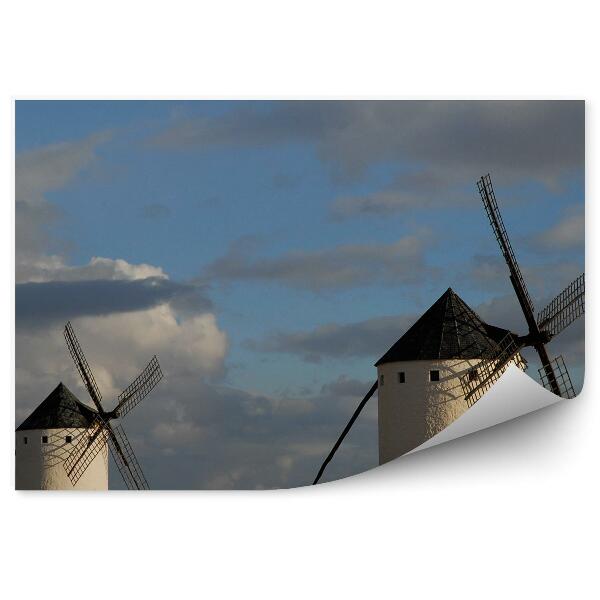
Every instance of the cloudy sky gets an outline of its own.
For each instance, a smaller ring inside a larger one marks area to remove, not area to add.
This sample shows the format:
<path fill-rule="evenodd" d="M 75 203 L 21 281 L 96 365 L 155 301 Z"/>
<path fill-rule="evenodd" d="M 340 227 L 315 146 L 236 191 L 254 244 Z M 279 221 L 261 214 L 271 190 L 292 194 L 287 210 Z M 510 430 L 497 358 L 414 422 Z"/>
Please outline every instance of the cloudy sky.
<path fill-rule="evenodd" d="M 538 310 L 584 270 L 584 103 L 577 102 L 61 102 L 17 101 L 16 113 L 16 425 L 62 380 L 82 400 L 88 399 L 64 345 L 62 326 L 71 319 L 108 405 L 156 353 L 166 375 L 158 388 L 125 419 L 125 426 L 152 488 L 269 488 L 309 484 L 333 442 L 375 377 L 374 361 L 450 286 L 488 322 L 525 333 L 525 327 L 474 182 L 490 171 L 507 228 Z M 326 473 L 324 481 L 358 472 L 377 463 L 376 399 L 367 407 Z M 583 318 L 549 346 L 551 353 L 564 355 L 578 390 L 583 380 Z M 121 487 L 119 475 L 112 472 L 111 487 Z M 529 355 L 531 376 L 537 373 L 534 357 Z"/>

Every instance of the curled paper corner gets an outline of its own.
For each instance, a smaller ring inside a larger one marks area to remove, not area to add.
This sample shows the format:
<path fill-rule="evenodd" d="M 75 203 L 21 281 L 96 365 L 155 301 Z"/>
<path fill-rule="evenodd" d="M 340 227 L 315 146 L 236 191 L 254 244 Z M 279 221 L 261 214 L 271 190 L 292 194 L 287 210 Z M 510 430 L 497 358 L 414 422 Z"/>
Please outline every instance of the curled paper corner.
<path fill-rule="evenodd" d="M 562 399 L 546 389 L 517 367 L 511 365 L 497 383 L 474 405 L 446 428 L 419 446 L 406 454 L 411 454 L 483 430 L 554 404 Z"/>

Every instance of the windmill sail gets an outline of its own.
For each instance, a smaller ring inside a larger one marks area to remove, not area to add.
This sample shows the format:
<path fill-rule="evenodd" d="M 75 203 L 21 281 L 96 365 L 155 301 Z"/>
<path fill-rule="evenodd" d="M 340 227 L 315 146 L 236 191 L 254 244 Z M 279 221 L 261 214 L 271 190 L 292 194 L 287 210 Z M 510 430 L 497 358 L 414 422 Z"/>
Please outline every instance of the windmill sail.
<path fill-rule="evenodd" d="M 471 373 L 467 373 L 459 378 L 462 387 L 466 402 L 469 407 L 473 406 L 485 393 L 503 374 L 512 362 L 521 370 L 525 370 L 527 363 L 519 353 L 522 347 L 516 343 L 512 335 L 508 334 L 499 344 L 499 348 L 495 354 L 489 354 L 483 357 L 481 362 L 477 366 L 477 377 L 472 377 Z"/>
<path fill-rule="evenodd" d="M 575 397 L 575 392 L 572 384 L 571 379 L 564 360 L 562 356 L 557 356 L 552 362 L 551 368 L 555 375 L 558 383 L 560 396 L 567 399 Z M 539 370 L 540 379 L 544 387 L 549 390 L 553 391 L 548 380 L 546 368 L 542 367 Z"/>
<path fill-rule="evenodd" d="M 79 440 L 63 464 L 67 474 L 73 485 L 75 485 L 83 475 L 89 466 L 94 460 L 100 451 L 106 448 L 107 441 L 109 436 L 108 427 L 108 423 L 99 415 L 97 415 L 88 429 L 81 435 Z"/>
<path fill-rule="evenodd" d="M 489 220 L 505 260 L 509 268 L 511 281 L 527 319 L 529 314 L 531 319 L 533 319 L 533 303 L 526 286 L 525 281 L 519 267 L 506 230 L 496 199 L 489 173 L 478 181 L 478 188 Z"/>
<path fill-rule="evenodd" d="M 149 486 L 140 465 L 122 426 L 117 424 L 115 427 L 110 427 L 111 433 L 109 437 L 109 447 L 114 460 L 125 483 L 130 490 L 148 490 Z"/>
<path fill-rule="evenodd" d="M 585 313 L 585 276 L 583 274 L 578 277 L 548 304 L 538 315 L 538 325 L 540 329 L 554 336 L 559 333 L 579 317 Z"/>
<path fill-rule="evenodd" d="M 117 407 L 109 412 L 104 410 L 101 403 L 101 395 L 92 372 L 70 322 L 65 325 L 64 334 L 67 346 L 79 373 L 98 411 L 98 415 L 73 449 L 63 464 L 69 478 L 74 486 L 77 483 L 102 449 L 108 444 L 114 460 L 126 484 L 129 489 L 149 489 L 148 483 L 123 428 L 119 425 L 113 428 L 110 424 L 111 420 L 126 414 L 146 397 L 160 381 L 163 375 L 156 355 L 142 372 L 117 398 Z"/>
<path fill-rule="evenodd" d="M 77 369 L 91 398 L 99 411 L 103 411 L 101 403 L 102 398 L 91 369 L 88 363 L 70 322 L 67 322 L 64 331 L 64 335 L 67 346 Z"/>
<path fill-rule="evenodd" d="M 544 367 L 548 381 L 554 393 L 560 395 L 558 383 L 552 369 L 551 362 L 544 345 L 547 341 L 540 330 L 534 315 L 534 307 L 518 264 L 499 210 L 492 184 L 490 174 L 480 178 L 477 185 L 489 220 L 510 272 L 510 279 L 528 326 L 531 343 L 537 352 Z"/>
<path fill-rule="evenodd" d="M 120 395 L 117 400 L 117 406 L 115 410 L 119 417 L 123 417 L 133 408 L 143 400 L 161 380 L 163 376 L 161 368 L 155 355 L 148 365 L 142 372 Z"/>

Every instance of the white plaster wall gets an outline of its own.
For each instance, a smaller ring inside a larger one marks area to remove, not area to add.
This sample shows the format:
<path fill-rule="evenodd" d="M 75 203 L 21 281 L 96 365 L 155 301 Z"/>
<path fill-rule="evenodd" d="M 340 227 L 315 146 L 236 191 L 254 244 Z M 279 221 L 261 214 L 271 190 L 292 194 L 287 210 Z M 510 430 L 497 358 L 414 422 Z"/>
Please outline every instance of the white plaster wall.
<path fill-rule="evenodd" d="M 16 464 L 15 473 L 16 477 L 15 486 L 16 490 L 108 490 L 108 450 L 106 446 L 95 457 L 75 486 L 71 482 L 62 463 L 76 446 L 79 436 L 86 432 L 86 429 L 50 429 L 46 430 L 16 431 Z M 65 439 L 67 435 L 72 435 L 72 443 L 67 443 Z M 48 443 L 42 443 L 42 436 L 48 436 Z M 26 436 L 29 443 L 23 443 Z"/>
<path fill-rule="evenodd" d="M 377 369 L 379 385 L 378 390 L 379 461 L 383 464 L 410 451 L 441 431 L 464 413 L 467 408 L 459 378 L 480 363 L 480 359 L 426 361 L 422 360 L 381 364 Z M 441 379 L 437 382 L 429 382 L 429 370 L 439 370 Z M 405 374 L 405 383 L 398 383 L 398 374 L 402 370 Z M 384 380 L 381 386 L 381 379 L 383 374 Z"/>
<path fill-rule="evenodd" d="M 425 449 L 471 434 L 551 405 L 563 399 L 545 388 L 515 365 L 511 364 L 496 383 L 466 412 L 442 431 L 411 451 L 411 453 Z"/>

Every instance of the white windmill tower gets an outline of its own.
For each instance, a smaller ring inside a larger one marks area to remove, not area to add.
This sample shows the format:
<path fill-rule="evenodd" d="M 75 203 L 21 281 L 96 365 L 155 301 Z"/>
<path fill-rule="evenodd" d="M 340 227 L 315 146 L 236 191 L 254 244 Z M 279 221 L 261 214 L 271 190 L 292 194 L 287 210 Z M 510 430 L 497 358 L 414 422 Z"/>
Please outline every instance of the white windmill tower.
<path fill-rule="evenodd" d="M 96 415 L 96 411 L 79 401 L 71 391 L 61 382 L 16 430 L 16 475 L 15 488 L 21 490 L 57 489 L 108 490 L 108 450 L 106 446 L 94 458 L 76 485 L 72 484 L 63 465 L 82 436 L 86 435 Z"/>
<path fill-rule="evenodd" d="M 465 401 L 465 391 L 461 383 L 461 377 L 476 383 L 489 366 L 496 363 L 495 355 L 506 345 L 513 344 L 516 349 L 517 334 L 485 323 L 452 289 L 448 289 L 376 363 L 378 380 L 379 463 L 383 464 L 410 451 L 441 431 L 467 410 L 470 404 Z M 526 365 L 518 352 L 512 360 L 522 369 Z"/>
<path fill-rule="evenodd" d="M 66 324 L 64 334 L 68 349 L 95 407 L 91 407 L 79 401 L 69 389 L 61 382 L 16 430 L 16 475 L 15 488 L 21 490 L 30 489 L 59 490 L 75 489 L 86 490 L 108 490 L 108 454 L 109 450 L 128 489 L 148 489 L 148 483 L 121 424 L 111 425 L 111 421 L 123 417 L 149 394 L 163 377 L 156 355 L 142 372 L 117 398 L 115 408 L 109 412 L 103 408 L 101 395 L 92 372 L 70 323 Z"/>
<path fill-rule="evenodd" d="M 323 463 L 313 483 L 318 483 L 326 467 L 370 398 L 378 389 L 379 460 L 380 465 L 412 450 L 443 430 L 482 397 L 512 363 L 524 370 L 527 366 L 520 353 L 523 348 L 532 346 L 542 362 L 539 373 L 542 385 L 555 394 L 568 399 L 575 395 L 568 371 L 561 355 L 551 361 L 545 345 L 585 312 L 585 279 L 583 273 L 535 316 L 533 304 L 517 261 L 499 210 L 489 173 L 478 180 L 477 185 L 487 216 L 508 268 L 511 282 L 528 327 L 527 335 L 519 336 L 504 329 L 487 324 L 461 299 L 449 288 L 434 304 L 376 363 L 378 378 L 359 405 Z"/>

